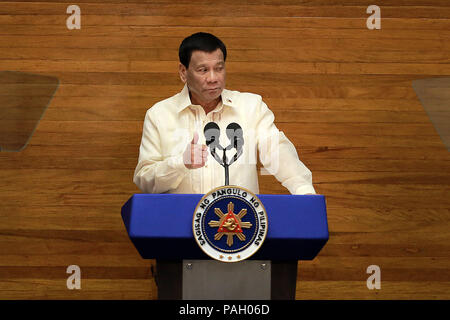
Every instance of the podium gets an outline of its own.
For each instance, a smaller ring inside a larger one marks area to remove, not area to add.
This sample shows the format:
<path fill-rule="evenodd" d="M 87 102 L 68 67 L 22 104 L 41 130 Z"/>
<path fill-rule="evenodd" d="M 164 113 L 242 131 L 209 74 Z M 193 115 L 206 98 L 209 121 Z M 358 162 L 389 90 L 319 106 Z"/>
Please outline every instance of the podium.
<path fill-rule="evenodd" d="M 270 295 L 260 296 L 261 292 L 271 291 L 281 280 L 274 278 L 274 267 L 285 262 L 295 262 L 295 278 L 288 279 L 295 292 L 297 260 L 313 260 L 329 239 L 325 197 L 321 195 L 273 195 L 263 194 L 257 195 L 265 207 L 268 217 L 268 232 L 264 243 L 256 253 L 245 261 L 230 263 L 216 261 L 208 257 L 199 247 L 194 238 L 192 230 L 193 213 L 203 194 L 135 194 L 123 205 L 121 214 L 129 237 L 142 258 L 160 261 L 176 261 L 180 262 L 167 266 L 175 266 L 173 278 L 177 278 L 176 271 L 181 277 L 176 280 L 181 291 L 183 299 L 216 299 L 211 294 L 217 291 L 223 295 L 216 298 L 237 299 L 270 299 Z M 227 284 L 236 276 L 238 279 L 238 287 L 227 289 Z M 283 277 L 284 270 L 280 269 L 278 276 Z"/>

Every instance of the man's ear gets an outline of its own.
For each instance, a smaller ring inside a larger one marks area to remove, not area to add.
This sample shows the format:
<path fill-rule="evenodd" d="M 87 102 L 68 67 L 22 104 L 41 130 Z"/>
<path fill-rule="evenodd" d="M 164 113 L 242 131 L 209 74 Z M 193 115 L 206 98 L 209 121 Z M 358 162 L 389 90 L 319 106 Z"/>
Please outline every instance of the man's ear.
<path fill-rule="evenodd" d="M 186 71 L 187 71 L 185 66 L 181 63 L 179 63 L 179 72 L 180 78 L 183 83 L 186 83 L 187 79 L 186 81 Z"/>

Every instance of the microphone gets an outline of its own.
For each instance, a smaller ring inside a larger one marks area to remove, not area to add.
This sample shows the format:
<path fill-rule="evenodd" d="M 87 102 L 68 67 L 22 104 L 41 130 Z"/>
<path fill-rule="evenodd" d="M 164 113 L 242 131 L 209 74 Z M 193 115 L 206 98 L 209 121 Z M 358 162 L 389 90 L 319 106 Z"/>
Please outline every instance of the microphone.
<path fill-rule="evenodd" d="M 237 160 L 239 156 L 241 156 L 243 152 L 243 146 L 244 142 L 243 133 L 242 129 L 240 125 L 236 123 L 231 123 L 227 126 L 226 130 L 226 134 L 231 143 L 231 144 L 226 147 L 220 146 L 220 128 L 216 122 L 210 122 L 204 126 L 204 133 L 206 144 L 209 147 L 211 154 L 219 164 L 223 166 L 225 171 L 225 185 L 229 185 L 229 166 Z M 228 161 L 226 150 L 236 149 L 236 154 Z M 223 154 L 222 159 L 216 154 L 216 149 L 222 150 Z"/>
<path fill-rule="evenodd" d="M 227 147 L 227 150 L 234 148 L 238 150 L 242 149 L 243 143 L 244 145 L 243 133 L 242 129 L 239 124 L 235 123 L 231 123 L 227 126 L 226 130 L 227 138 L 231 141 L 231 145 Z"/>
<path fill-rule="evenodd" d="M 210 122 L 204 126 L 204 133 L 207 147 L 208 146 L 215 147 L 219 146 L 220 129 L 216 122 Z"/>
<path fill-rule="evenodd" d="M 227 136 L 231 143 L 226 149 L 229 150 L 233 148 L 237 149 L 236 150 L 236 153 L 232 158 L 230 161 L 230 165 L 235 161 L 236 161 L 239 156 L 243 153 L 244 138 L 243 137 L 243 131 L 240 125 L 236 123 L 231 123 L 226 127 L 226 132 Z"/>
<path fill-rule="evenodd" d="M 213 122 L 210 122 L 205 125 L 204 130 L 204 134 L 207 147 L 209 147 L 211 154 L 219 163 L 219 164 L 224 165 L 223 161 L 216 152 L 216 148 L 220 150 L 224 150 L 220 144 L 220 139 L 219 141 L 220 133 L 220 129 L 217 123 Z"/>

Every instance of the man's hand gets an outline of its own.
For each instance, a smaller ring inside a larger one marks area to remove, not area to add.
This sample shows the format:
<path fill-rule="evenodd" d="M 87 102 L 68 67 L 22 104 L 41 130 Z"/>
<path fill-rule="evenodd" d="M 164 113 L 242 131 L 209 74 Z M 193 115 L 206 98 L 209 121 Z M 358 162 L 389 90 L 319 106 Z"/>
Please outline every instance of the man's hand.
<path fill-rule="evenodd" d="M 201 145 L 197 144 L 199 137 L 196 131 L 193 138 L 191 142 L 187 147 L 183 155 L 183 161 L 185 166 L 189 169 L 196 169 L 204 166 L 206 162 L 208 154 L 207 145 Z"/>

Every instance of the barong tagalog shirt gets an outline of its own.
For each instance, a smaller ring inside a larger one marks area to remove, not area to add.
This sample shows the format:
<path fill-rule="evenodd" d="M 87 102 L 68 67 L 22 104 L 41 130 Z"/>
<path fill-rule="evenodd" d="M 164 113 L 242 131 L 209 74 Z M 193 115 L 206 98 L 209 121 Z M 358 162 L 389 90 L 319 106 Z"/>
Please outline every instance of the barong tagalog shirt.
<path fill-rule="evenodd" d="M 245 188 L 259 195 L 257 167 L 257 151 L 261 162 L 267 172 L 274 175 L 291 194 L 315 193 L 312 183 L 312 172 L 300 161 L 295 147 L 281 131 L 274 125 L 274 115 L 259 95 L 223 89 L 221 96 L 222 100 L 215 109 L 206 115 L 204 109 L 199 105 L 192 105 L 186 84 L 181 92 L 156 104 L 146 111 L 138 163 L 134 173 L 134 183 L 145 193 L 171 193 L 204 194 L 215 188 L 225 185 L 225 168 L 217 162 L 208 149 L 208 156 L 205 166 L 195 169 L 187 169 L 183 162 L 183 153 L 197 131 L 199 137 L 198 144 L 205 144 L 204 127 L 208 122 L 216 122 L 220 129 L 220 145 L 225 148 L 232 143 L 226 135 L 226 129 L 229 124 L 235 122 L 241 126 L 244 140 L 243 153 L 229 168 L 229 184 Z M 236 153 L 236 148 L 226 151 L 228 162 Z M 224 151 L 216 151 L 221 159 Z"/>

